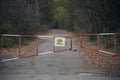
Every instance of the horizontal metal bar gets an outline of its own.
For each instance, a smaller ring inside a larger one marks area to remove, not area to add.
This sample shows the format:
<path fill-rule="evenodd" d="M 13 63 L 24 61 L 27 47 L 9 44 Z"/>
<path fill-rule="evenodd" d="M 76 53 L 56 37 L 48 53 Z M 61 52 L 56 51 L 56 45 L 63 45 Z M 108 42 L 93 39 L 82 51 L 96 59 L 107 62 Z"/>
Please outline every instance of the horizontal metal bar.
<path fill-rule="evenodd" d="M 115 53 L 105 51 L 101 50 L 98 51 L 104 53 L 108 54 L 115 55 Z"/>
<path fill-rule="evenodd" d="M 97 34 L 81 34 L 81 36 L 91 36 L 104 35 L 111 35 L 120 34 L 118 33 L 101 33 Z"/>
<path fill-rule="evenodd" d="M 37 37 L 41 38 L 40 37 L 48 38 L 49 37 L 53 38 L 55 36 L 44 36 L 40 35 Z"/>
<path fill-rule="evenodd" d="M 13 37 L 11 36 L 15 37 L 13 36 L 18 37 L 21 35 L 17 35 L 7 34 L 3 34 L 3 36 L 10 36 Z"/>
<path fill-rule="evenodd" d="M 47 54 L 53 53 L 55 52 L 51 51 L 50 52 L 38 53 L 39 56 Z"/>
<path fill-rule="evenodd" d="M 81 34 L 81 36 L 97 36 L 99 34 Z"/>
<path fill-rule="evenodd" d="M 1 61 L 4 62 L 11 61 L 19 59 L 19 57 L 14 58 L 8 59 L 7 59 Z"/>
<path fill-rule="evenodd" d="M 116 33 L 99 33 L 99 35 L 114 35 Z"/>
<path fill-rule="evenodd" d="M 37 35 L 19 35 L 7 34 L 3 34 L 3 36 L 10 37 L 20 37 L 18 36 L 25 37 L 37 37 Z"/>
<path fill-rule="evenodd" d="M 72 36 L 56 36 L 54 37 L 58 37 L 69 38 L 76 38 Z"/>
<path fill-rule="evenodd" d="M 39 36 L 34 35 L 19 35 L 22 37 L 34 37 L 32 38 L 37 37 Z"/>

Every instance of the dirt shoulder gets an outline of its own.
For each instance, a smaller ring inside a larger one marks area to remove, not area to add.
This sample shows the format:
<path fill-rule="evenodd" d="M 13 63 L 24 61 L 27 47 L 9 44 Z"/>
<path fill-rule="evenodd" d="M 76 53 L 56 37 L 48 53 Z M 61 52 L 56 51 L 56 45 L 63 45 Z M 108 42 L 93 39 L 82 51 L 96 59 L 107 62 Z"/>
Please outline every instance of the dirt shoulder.
<path fill-rule="evenodd" d="M 80 45 L 79 41 L 78 39 L 77 44 L 80 50 L 81 51 L 83 56 L 92 67 L 103 69 L 109 69 L 116 70 L 120 70 L 120 56 L 116 56 L 108 54 L 103 53 L 96 51 L 85 49 L 82 48 L 82 50 L 79 45 Z M 85 43 L 89 45 L 86 47 L 91 47 L 89 48 L 94 47 L 95 49 L 95 45 L 94 45 L 89 42 Z"/>

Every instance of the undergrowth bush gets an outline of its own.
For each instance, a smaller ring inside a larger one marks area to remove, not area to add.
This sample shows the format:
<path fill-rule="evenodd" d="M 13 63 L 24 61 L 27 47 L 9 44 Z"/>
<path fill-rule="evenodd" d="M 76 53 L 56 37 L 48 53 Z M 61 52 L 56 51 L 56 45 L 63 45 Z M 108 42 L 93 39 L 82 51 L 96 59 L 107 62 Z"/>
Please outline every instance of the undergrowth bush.
<path fill-rule="evenodd" d="M 114 48 L 114 36 L 100 36 L 100 44 L 104 46 L 104 48 Z"/>

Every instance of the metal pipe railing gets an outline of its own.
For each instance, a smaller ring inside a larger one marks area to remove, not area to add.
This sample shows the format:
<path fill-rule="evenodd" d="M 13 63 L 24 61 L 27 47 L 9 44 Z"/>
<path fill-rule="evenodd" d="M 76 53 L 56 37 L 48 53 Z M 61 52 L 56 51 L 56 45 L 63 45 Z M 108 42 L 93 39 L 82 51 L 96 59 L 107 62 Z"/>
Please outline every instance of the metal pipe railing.
<path fill-rule="evenodd" d="M 120 55 L 120 54 L 117 53 L 117 42 L 116 35 L 120 35 L 120 33 L 100 33 L 96 34 L 81 34 L 80 37 L 80 47 L 83 48 L 91 50 L 93 50 L 105 53 L 115 55 Z M 113 50 L 114 48 L 114 53 L 106 51 L 100 50 L 100 36 L 113 36 L 114 38 L 113 37 L 114 41 L 113 39 L 114 46 Z M 92 48 L 83 46 L 83 37 L 85 37 L 85 36 L 89 37 L 90 36 L 96 36 L 97 38 L 97 49 Z"/>
<path fill-rule="evenodd" d="M 0 34 L 0 45 L 1 43 L 0 48 L 1 46 L 0 51 L 0 62 L 4 62 L 13 60 L 25 58 L 33 56 L 42 55 L 51 53 L 63 51 L 70 50 L 72 49 L 72 41 L 73 43 L 72 38 L 74 37 L 68 36 L 50 36 L 36 35 L 19 35 L 5 34 Z M 38 49 L 39 47 L 38 43 L 39 45 L 39 40 L 42 38 L 52 38 L 53 40 L 56 38 L 54 37 L 60 37 L 69 38 L 70 40 L 70 48 L 62 50 L 56 50 L 54 45 L 54 41 L 53 42 L 53 50 L 51 51 L 40 53 L 39 53 Z M 17 56 L 13 58 L 5 59 L 3 61 L 2 56 L 4 43 L 3 40 L 4 42 L 4 37 L 14 37 L 18 38 L 18 56 Z M 22 55 L 22 38 L 31 38 L 29 37 L 34 38 L 35 42 L 35 55 L 30 55 L 26 56 Z"/>

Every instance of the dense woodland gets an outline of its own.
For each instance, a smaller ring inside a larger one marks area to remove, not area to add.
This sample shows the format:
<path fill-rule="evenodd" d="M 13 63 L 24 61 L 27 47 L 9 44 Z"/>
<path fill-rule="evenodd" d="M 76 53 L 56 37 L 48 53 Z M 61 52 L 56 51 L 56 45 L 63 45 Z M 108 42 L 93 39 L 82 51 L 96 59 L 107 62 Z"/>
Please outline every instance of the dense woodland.
<path fill-rule="evenodd" d="M 110 32 L 119 32 L 120 30 L 119 25 L 120 27 L 120 22 L 119 24 L 120 18 L 120 8 L 119 1 L 117 0 L 0 0 L 0 32 L 1 34 L 5 33 L 16 34 L 40 34 L 50 29 L 65 29 L 76 32 L 77 34 L 84 33 L 91 33 Z"/>

